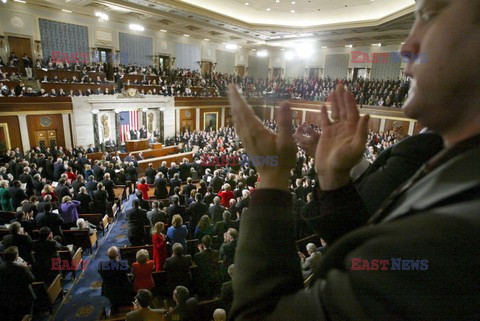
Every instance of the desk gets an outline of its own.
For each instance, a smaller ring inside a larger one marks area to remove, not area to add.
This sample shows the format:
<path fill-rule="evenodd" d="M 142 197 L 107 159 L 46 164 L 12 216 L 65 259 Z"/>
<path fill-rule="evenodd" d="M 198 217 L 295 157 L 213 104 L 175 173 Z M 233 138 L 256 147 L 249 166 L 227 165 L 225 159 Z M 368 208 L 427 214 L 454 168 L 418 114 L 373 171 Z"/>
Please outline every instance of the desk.
<path fill-rule="evenodd" d="M 159 149 L 152 149 L 140 150 L 133 152 L 131 154 L 137 158 L 139 153 L 142 152 L 144 158 L 146 159 L 159 157 L 168 155 L 178 153 L 178 147 L 174 146 L 170 146 Z M 120 156 L 122 160 L 129 154 L 127 153 L 117 153 L 117 156 Z"/>
<path fill-rule="evenodd" d="M 44 76 L 46 76 L 50 79 L 53 79 L 56 75 L 61 81 L 63 78 L 67 78 L 70 82 L 72 80 L 73 76 L 76 76 L 79 81 L 82 73 L 80 71 L 58 70 L 49 70 L 45 71 L 41 69 L 36 69 L 36 73 L 37 79 L 42 80 Z M 88 76 L 94 80 L 95 80 L 97 76 L 100 76 L 102 80 L 106 77 L 105 73 L 88 72 Z"/>
<path fill-rule="evenodd" d="M 126 151 L 129 152 L 145 150 L 148 148 L 148 139 L 142 139 L 138 140 L 127 140 L 126 143 Z"/>
<path fill-rule="evenodd" d="M 96 152 L 94 153 L 88 153 L 85 155 L 87 159 L 92 160 L 102 160 L 103 156 L 103 153 L 101 152 Z"/>
<path fill-rule="evenodd" d="M 58 93 L 61 87 L 68 96 L 70 90 L 73 90 L 76 95 L 78 90 L 81 90 L 83 94 L 88 90 L 86 89 L 91 89 L 93 94 L 99 87 L 103 92 L 107 87 L 110 93 L 114 93 L 113 92 L 115 85 L 100 84 L 96 84 L 92 83 L 93 84 L 70 83 L 40 83 L 41 87 L 48 93 L 49 93 L 53 87 L 56 91 Z"/>
<path fill-rule="evenodd" d="M 153 143 L 152 142 L 151 147 L 153 150 L 162 149 L 163 145 L 162 143 Z"/>
<path fill-rule="evenodd" d="M 187 158 L 191 163 L 193 155 L 193 152 L 188 152 L 186 153 L 182 153 L 159 157 L 138 161 L 138 170 L 140 175 L 144 175 L 145 170 L 148 168 L 148 163 L 152 163 L 154 168 L 158 168 L 161 164 L 165 160 L 169 165 L 172 161 L 178 164 L 181 163 L 182 159 Z"/>

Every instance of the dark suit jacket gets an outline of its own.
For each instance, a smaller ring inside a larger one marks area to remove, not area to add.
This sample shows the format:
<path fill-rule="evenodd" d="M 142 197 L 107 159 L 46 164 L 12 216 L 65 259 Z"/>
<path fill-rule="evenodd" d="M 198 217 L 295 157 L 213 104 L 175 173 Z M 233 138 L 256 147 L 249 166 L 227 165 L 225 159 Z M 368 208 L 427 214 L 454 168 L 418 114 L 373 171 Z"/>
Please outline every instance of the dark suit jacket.
<path fill-rule="evenodd" d="M 114 190 L 114 185 L 115 187 L 114 181 L 110 179 L 108 180 L 105 179 L 100 182 L 105 186 L 105 191 L 106 191 L 108 196 L 108 200 L 111 202 L 113 202 L 115 197 Z"/>
<path fill-rule="evenodd" d="M 204 203 L 200 201 L 201 202 L 194 202 L 190 204 L 189 209 L 190 215 L 192 219 L 192 223 L 196 226 L 198 222 L 203 215 L 208 215 L 208 206 Z"/>
<path fill-rule="evenodd" d="M 393 190 L 414 174 L 419 167 L 430 159 L 443 148 L 443 140 L 438 134 L 430 133 L 425 133 L 408 137 L 382 152 L 375 161 L 363 174 L 360 178 L 354 182 L 370 215 L 374 213 Z"/>
<path fill-rule="evenodd" d="M 61 202 L 64 196 L 72 196 L 69 189 L 66 185 L 60 184 L 59 183 L 55 189 L 55 193 L 57 196 L 59 200 L 59 202 Z"/>
<path fill-rule="evenodd" d="M 152 168 L 147 168 L 145 171 L 145 175 L 147 178 L 147 184 L 153 184 L 155 180 L 156 170 Z"/>
<path fill-rule="evenodd" d="M 157 199 L 157 200 L 164 199 L 168 198 L 167 182 L 165 178 L 158 178 L 154 181 L 155 189 L 155 195 Z"/>
<path fill-rule="evenodd" d="M 214 205 L 210 207 L 209 210 L 210 217 L 212 224 L 216 224 L 216 222 L 221 221 L 223 218 L 223 213 L 225 210 L 225 208 L 221 205 Z"/>
<path fill-rule="evenodd" d="M 164 266 L 164 270 L 167 272 L 168 278 L 167 282 L 169 289 L 173 291 L 176 286 L 181 285 L 185 286 L 190 289 L 191 283 L 191 276 L 190 267 L 192 264 L 192 259 L 190 255 L 183 255 L 181 256 L 173 256 L 167 259 Z"/>
<path fill-rule="evenodd" d="M 49 227 L 53 234 L 55 235 L 62 236 L 63 238 L 63 233 L 61 227 L 64 221 L 60 215 L 58 214 L 53 213 L 49 212 L 43 212 L 36 215 L 35 219 L 36 225 L 40 228 L 45 226 Z"/>
<path fill-rule="evenodd" d="M 235 295 L 232 311 L 232 320 L 287 320 L 298 319 L 298 311 L 302 311 L 301 318 L 307 320 L 382 320 L 433 319 L 437 320 L 468 319 L 478 315 L 480 296 L 477 282 L 471 281 L 480 279 L 478 265 L 472 258 L 480 257 L 480 218 L 478 214 L 480 182 L 480 146 L 465 152 L 443 163 L 404 192 L 393 206 L 370 220 L 370 224 L 355 230 L 341 237 L 326 251 L 319 267 L 314 273 L 314 281 L 309 291 L 304 290 L 292 226 L 294 215 L 285 209 L 291 206 L 289 193 L 272 190 L 256 190 L 248 213 L 243 216 L 235 267 L 233 286 Z M 367 267 L 366 263 L 356 264 L 359 260 L 387 260 L 386 270 L 356 270 L 358 265 Z M 335 215 L 331 218 L 343 220 L 344 215 Z M 351 215 L 357 215 L 358 203 Z M 403 262 L 397 266 L 392 258 Z M 417 260 L 414 268 L 410 260 Z M 277 239 L 270 235 L 283 235 Z M 278 269 L 278 262 L 282 262 L 282 268 Z M 452 261 L 456 269 L 452 274 Z M 333 207 L 332 212 L 338 213 L 337 208 Z M 339 192 L 349 193 L 346 188 Z"/>
<path fill-rule="evenodd" d="M 194 255 L 194 261 L 197 266 L 197 276 L 196 281 L 197 291 L 200 297 L 201 298 L 210 299 L 214 297 L 219 292 L 221 284 L 221 277 L 219 261 L 219 252 L 215 250 L 207 249 Z"/>
<path fill-rule="evenodd" d="M 142 209 L 138 209 L 132 208 L 126 212 L 126 217 L 128 224 L 128 236 L 135 236 L 144 238 L 146 234 L 145 227 L 147 225 L 150 223 L 146 215 L 146 211 Z"/>
<path fill-rule="evenodd" d="M 169 184 L 170 188 L 169 195 L 170 196 L 174 195 L 174 188 L 178 186 L 179 187 L 181 187 L 181 180 L 179 179 L 172 178 L 171 180 L 170 178 Z"/>
<path fill-rule="evenodd" d="M 171 205 L 171 206 L 167 208 L 167 215 L 171 222 L 173 215 L 178 214 L 181 216 L 185 223 L 186 221 L 186 219 L 185 206 L 181 205 Z"/>
<path fill-rule="evenodd" d="M 0 307 L 2 307 L 2 313 L 5 313 L 5 308 L 11 308 L 13 307 L 28 311 L 31 304 L 35 297 L 31 284 L 34 280 L 34 277 L 28 268 L 14 263 L 2 263 L 0 266 Z"/>
<path fill-rule="evenodd" d="M 128 274 L 129 270 L 127 266 L 118 261 L 109 260 L 107 261 L 100 261 L 98 267 L 98 272 L 101 276 L 103 280 L 101 294 L 109 299 L 110 303 L 115 305 L 124 304 L 126 305 L 131 304 L 133 297 L 133 292 L 131 282 L 129 281 Z"/>
<path fill-rule="evenodd" d="M 15 211 L 17 207 L 19 207 L 22 201 L 28 199 L 28 198 L 25 192 L 20 188 L 14 187 L 9 188 L 9 190 L 11 198 L 12 206 Z"/>
<path fill-rule="evenodd" d="M 29 235 L 17 234 L 11 234 L 3 236 L 3 242 L 5 249 L 11 246 L 18 246 L 19 255 L 21 258 L 31 264 L 34 262 L 32 250 L 32 240 Z"/>

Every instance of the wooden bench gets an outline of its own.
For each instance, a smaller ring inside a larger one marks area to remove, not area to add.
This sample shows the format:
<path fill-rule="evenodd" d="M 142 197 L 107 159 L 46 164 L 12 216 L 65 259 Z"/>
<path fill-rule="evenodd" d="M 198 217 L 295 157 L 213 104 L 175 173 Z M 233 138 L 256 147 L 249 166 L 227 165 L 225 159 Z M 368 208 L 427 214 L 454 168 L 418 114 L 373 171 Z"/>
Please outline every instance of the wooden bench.
<path fill-rule="evenodd" d="M 91 254 L 94 246 L 97 245 L 98 237 L 97 239 L 97 234 L 95 231 L 91 236 L 88 229 L 83 229 L 81 230 L 63 230 L 64 237 L 66 244 L 72 244 L 78 247 L 85 249 L 89 249 Z"/>
<path fill-rule="evenodd" d="M 321 245 L 320 237 L 321 239 L 320 235 L 316 234 L 313 234 L 313 235 L 306 237 L 296 241 L 297 250 L 307 255 L 306 246 L 308 243 L 312 243 L 316 245 L 317 247 Z"/>
<path fill-rule="evenodd" d="M 129 266 L 131 266 L 135 261 L 136 263 L 136 254 L 139 250 L 144 249 L 146 249 L 149 253 L 149 258 L 153 260 L 153 246 L 151 245 L 145 245 L 143 246 L 130 246 L 119 248 L 120 254 L 121 259 L 127 261 Z"/>
<path fill-rule="evenodd" d="M 45 311 L 45 309 L 51 314 L 53 311 L 53 304 L 62 292 L 63 291 L 61 283 L 61 276 L 59 273 L 52 282 L 48 288 L 47 287 L 44 282 L 33 282 L 32 285 L 35 294 L 37 298 L 34 303 L 34 310 L 39 311 Z"/>
<path fill-rule="evenodd" d="M 59 250 L 58 252 L 61 260 L 69 262 L 70 267 L 71 266 L 73 265 L 78 266 L 81 264 L 82 260 L 82 248 L 78 248 L 74 255 L 72 256 L 71 252 L 68 250 Z M 63 279 L 70 272 L 72 272 L 72 276 L 74 280 L 76 277 L 76 270 L 62 270 Z"/>
<path fill-rule="evenodd" d="M 222 302 L 220 298 L 215 298 L 215 299 L 204 301 L 202 301 L 198 303 L 197 312 L 197 316 L 198 320 L 212 320 L 214 311 L 219 308 L 222 308 Z"/>
<path fill-rule="evenodd" d="M 5 224 L 9 224 L 15 217 L 16 212 L 4 211 L 0 211 L 0 223 L 1 225 Z"/>
<path fill-rule="evenodd" d="M 108 216 L 109 215 L 105 215 L 102 220 L 103 233 L 105 236 L 105 233 L 108 229 L 109 224 L 110 226 L 110 220 Z M 114 217 L 116 213 L 114 211 Z M 113 208 L 112 209 L 113 211 Z"/>
<path fill-rule="evenodd" d="M 10 233 L 8 229 L 4 228 L 0 228 L 0 241 L 2 241 L 4 236 L 9 235 Z"/>
<path fill-rule="evenodd" d="M 92 224 L 100 228 L 104 228 L 102 226 L 102 214 L 79 214 L 79 218 L 82 218 Z"/>

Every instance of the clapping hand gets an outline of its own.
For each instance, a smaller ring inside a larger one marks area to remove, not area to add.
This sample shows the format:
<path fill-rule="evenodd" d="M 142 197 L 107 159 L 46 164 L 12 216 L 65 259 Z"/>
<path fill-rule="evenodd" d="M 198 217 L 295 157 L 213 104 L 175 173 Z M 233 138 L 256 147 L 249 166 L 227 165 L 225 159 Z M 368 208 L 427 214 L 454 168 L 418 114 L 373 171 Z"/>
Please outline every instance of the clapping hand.
<path fill-rule="evenodd" d="M 295 143 L 296 141 L 297 146 L 301 148 L 305 151 L 307 155 L 311 157 L 315 157 L 315 153 L 318 142 L 320 138 L 320 134 L 313 129 L 313 128 L 305 123 L 298 127 L 294 135 Z"/>
<path fill-rule="evenodd" d="M 358 162 L 364 152 L 367 135 L 369 116 L 367 115 L 360 117 L 354 98 L 351 92 L 344 89 L 343 85 L 337 85 L 337 89 L 332 92 L 331 97 L 331 117 L 333 121 L 329 119 L 325 104 L 322 108 L 320 118 L 322 133 L 316 148 L 315 157 L 315 166 L 319 180 L 320 186 L 322 190 L 330 190 L 337 189 L 347 184 L 350 180 L 350 171 Z"/>
<path fill-rule="evenodd" d="M 282 104 L 278 113 L 278 134 L 273 132 L 265 127 L 245 100 L 240 94 L 234 84 L 229 84 L 229 100 L 234 123 L 238 134 L 243 144 L 250 155 L 264 157 L 278 157 L 278 163 L 274 165 L 269 163 L 256 166 L 261 178 L 260 187 L 273 189 L 288 190 L 289 172 L 295 165 L 295 159 L 296 149 L 291 132 L 292 132 L 291 112 L 288 104 Z"/>

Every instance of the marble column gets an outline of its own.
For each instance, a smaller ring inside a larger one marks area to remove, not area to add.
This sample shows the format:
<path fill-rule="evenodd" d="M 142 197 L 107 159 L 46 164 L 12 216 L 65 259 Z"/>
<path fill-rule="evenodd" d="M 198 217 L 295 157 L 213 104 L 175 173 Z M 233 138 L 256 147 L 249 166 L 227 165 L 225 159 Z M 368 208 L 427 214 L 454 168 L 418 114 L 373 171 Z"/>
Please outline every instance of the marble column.
<path fill-rule="evenodd" d="M 99 142 L 99 136 L 98 119 L 98 115 L 99 111 L 97 110 L 92 110 L 94 134 L 94 144 L 96 148 L 99 148 L 100 143 Z"/>
<path fill-rule="evenodd" d="M 412 136 L 414 133 L 415 122 L 413 121 L 411 121 L 409 122 L 408 135 Z"/>
<path fill-rule="evenodd" d="M 385 118 L 381 118 L 380 126 L 379 131 L 380 132 L 384 131 L 385 130 L 386 120 Z"/>
<path fill-rule="evenodd" d="M 117 150 L 120 150 L 121 143 L 120 142 L 120 110 L 115 109 L 114 111 L 115 113 L 115 136 L 116 146 Z"/>
<path fill-rule="evenodd" d="M 223 127 L 221 128 L 225 127 L 225 107 L 222 107 L 221 118 L 221 126 L 219 127 Z"/>
<path fill-rule="evenodd" d="M 27 127 L 26 115 L 18 115 L 19 124 L 20 128 L 20 132 L 21 136 L 22 146 L 24 153 L 30 150 L 31 148 L 29 140 L 28 125 Z M 12 146 L 10 147 L 14 148 L 17 146 Z"/>
<path fill-rule="evenodd" d="M 303 110 L 302 113 L 302 119 L 301 124 L 305 123 L 306 121 L 306 110 Z"/>
<path fill-rule="evenodd" d="M 200 128 L 200 117 L 201 113 L 200 112 L 200 108 L 196 108 L 195 110 L 196 114 L 196 120 L 195 129 L 198 130 L 202 130 L 202 128 Z M 204 125 L 205 127 L 205 124 Z"/>
<path fill-rule="evenodd" d="M 160 136 L 159 138 L 161 143 L 164 144 L 165 144 L 165 138 L 164 131 L 165 133 L 164 120 L 164 114 L 165 108 L 161 107 L 159 111 L 159 132 Z"/>
<path fill-rule="evenodd" d="M 62 114 L 62 120 L 64 132 L 65 142 L 65 148 L 68 149 L 72 148 L 72 144 L 71 143 L 72 141 L 70 127 L 69 114 Z"/>

